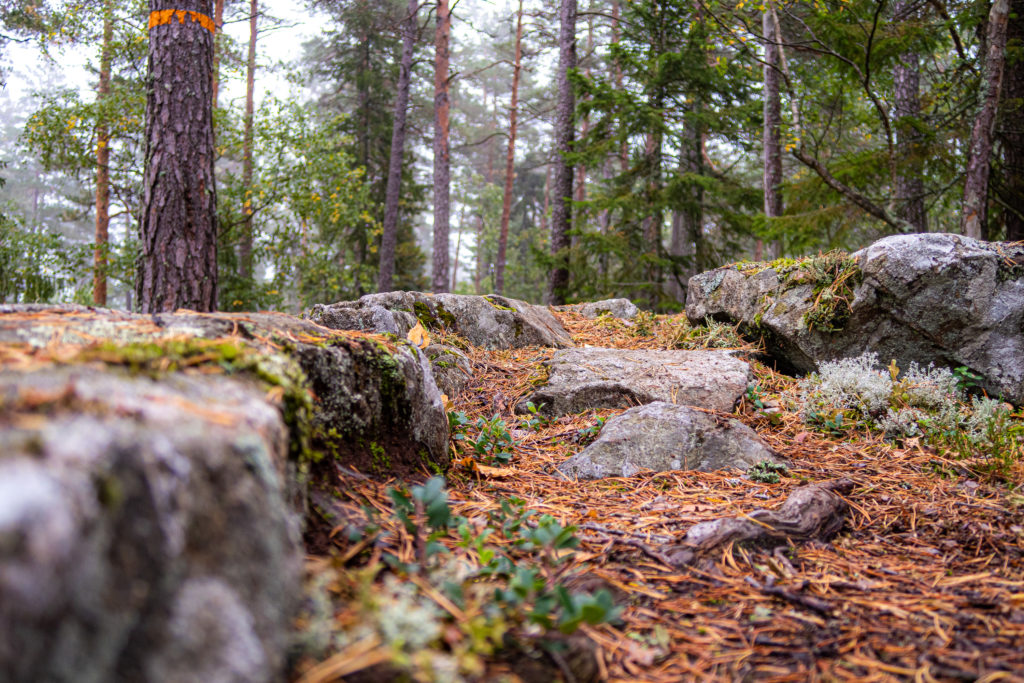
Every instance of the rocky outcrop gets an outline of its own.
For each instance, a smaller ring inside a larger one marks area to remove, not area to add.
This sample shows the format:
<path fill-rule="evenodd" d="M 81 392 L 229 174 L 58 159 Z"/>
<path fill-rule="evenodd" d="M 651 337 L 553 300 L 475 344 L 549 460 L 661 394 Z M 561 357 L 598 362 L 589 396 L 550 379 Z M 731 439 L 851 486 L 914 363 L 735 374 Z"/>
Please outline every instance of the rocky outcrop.
<path fill-rule="evenodd" d="M 725 351 L 662 351 L 583 348 L 559 351 L 544 365 L 548 374 L 547 380 L 517 406 L 517 411 L 523 413 L 528 410 L 527 403 L 532 403 L 545 416 L 556 416 L 579 413 L 594 409 L 627 407 L 661 401 L 728 412 L 732 410 L 752 380 L 749 365 Z"/>
<path fill-rule="evenodd" d="M 628 299 L 622 298 L 613 299 L 560 306 L 556 307 L 556 310 L 576 313 L 588 319 L 595 319 L 603 315 L 608 315 L 614 318 L 629 320 L 635 318 L 639 311 L 638 307 Z"/>
<path fill-rule="evenodd" d="M 164 314 L 145 316 L 79 307 L 6 306 L 0 312 L 0 602 L 0 680 L 161 681 L 280 681 L 300 587 L 301 553 L 297 515 L 305 501 L 297 471 L 313 472 L 312 485 L 334 463 L 387 475 L 428 472 L 447 465 L 447 418 L 426 357 L 412 346 L 361 333 L 340 333 L 281 314 Z"/>
<path fill-rule="evenodd" d="M 596 479 L 608 477 L 629 477 L 643 470 L 657 471 L 682 470 L 711 471 L 733 467 L 744 470 L 760 462 L 778 462 L 776 455 L 757 435 L 753 430 L 734 419 L 721 417 L 686 406 L 656 402 L 629 410 L 608 420 L 595 443 L 556 467 L 561 474 L 570 479 Z"/>
<path fill-rule="evenodd" d="M 293 449 L 308 449 L 314 440 L 320 451 L 332 454 L 348 466 L 381 474 L 403 474 L 446 467 L 448 460 L 448 421 L 426 357 L 411 345 L 365 334 L 341 333 L 287 315 L 271 313 L 223 314 L 176 313 L 147 316 L 79 307 L 0 307 L 0 345 L 37 351 L 43 357 L 52 357 L 55 349 L 64 359 L 98 360 L 123 367 L 172 370 L 194 366 L 227 373 L 250 373 L 279 387 L 283 409 L 294 431 Z"/>
<path fill-rule="evenodd" d="M 375 332 L 394 332 L 404 336 L 418 319 L 428 330 L 445 330 L 460 335 L 475 346 L 488 349 L 501 349 L 540 346 L 563 348 L 574 346 L 571 337 L 547 308 L 494 295 L 480 296 L 410 292 L 390 292 L 363 296 L 358 301 L 314 306 L 308 313 L 309 320 L 333 329 L 356 329 Z"/>
<path fill-rule="evenodd" d="M 823 259 L 726 267 L 697 276 L 690 281 L 687 316 L 695 324 L 707 318 L 740 323 L 745 334 L 764 338 L 768 351 L 784 365 L 799 372 L 814 371 L 820 362 L 857 356 L 874 350 L 884 362 L 894 359 L 901 368 L 912 363 L 968 368 L 982 376 L 981 386 L 991 395 L 1024 404 L 1024 246 L 987 243 L 948 233 L 890 236 L 832 266 Z"/>
<path fill-rule="evenodd" d="M 299 600 L 301 559 L 298 523 L 285 501 L 285 482 L 288 460 L 288 431 L 280 411 L 265 399 L 266 389 L 255 381 L 173 373 L 159 379 L 89 364 L 0 372 L 0 626 L 0 679 L 14 681 L 275 681 L 281 678 L 294 610 Z"/>
<path fill-rule="evenodd" d="M 430 344 L 423 352 L 429 360 L 434 378 L 440 390 L 450 399 L 454 399 L 462 393 L 472 377 L 472 366 L 467 356 L 458 349 L 454 347 L 442 344 Z"/>

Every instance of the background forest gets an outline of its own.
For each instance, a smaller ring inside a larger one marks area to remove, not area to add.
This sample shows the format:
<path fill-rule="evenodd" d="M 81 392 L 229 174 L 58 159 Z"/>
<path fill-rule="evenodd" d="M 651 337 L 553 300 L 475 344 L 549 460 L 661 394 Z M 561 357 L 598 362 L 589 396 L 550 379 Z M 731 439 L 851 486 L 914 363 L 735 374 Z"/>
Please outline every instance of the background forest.
<path fill-rule="evenodd" d="M 310 3 L 304 26 L 315 38 L 294 44 L 293 3 L 218 0 L 217 67 L 214 86 L 219 218 L 219 308 L 293 310 L 389 288 L 503 294 L 536 302 L 627 296 L 656 310 L 679 310 L 689 276 L 726 262 L 857 248 L 895 232 L 959 232 L 988 239 L 1024 240 L 1024 0 L 790 0 L 770 3 L 709 0 L 461 0 L 319 0 Z M 69 301 L 133 309 L 145 140 L 146 2 L 130 0 L 87 3 L 34 0 L 0 0 L 0 40 L 5 48 L 0 205 L 0 302 Z M 85 62 L 85 83 L 62 77 L 58 65 Z"/>

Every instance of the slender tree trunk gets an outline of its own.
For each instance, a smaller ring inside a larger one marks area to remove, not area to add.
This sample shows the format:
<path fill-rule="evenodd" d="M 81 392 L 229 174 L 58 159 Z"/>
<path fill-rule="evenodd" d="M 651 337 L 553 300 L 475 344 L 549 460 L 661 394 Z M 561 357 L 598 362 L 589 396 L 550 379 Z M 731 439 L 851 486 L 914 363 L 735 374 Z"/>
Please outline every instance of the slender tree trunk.
<path fill-rule="evenodd" d="M 214 31 L 211 0 L 150 0 L 148 79 L 145 164 L 139 258 L 136 285 L 138 303 L 142 312 L 151 313 L 187 308 L 200 311 L 215 311 L 217 292 L 217 245 L 212 98 L 212 74 Z"/>
<path fill-rule="evenodd" d="M 1000 120 L 1000 138 L 1004 154 L 1001 190 L 1001 195 L 1005 208 L 1006 241 L 1024 241 L 1024 0 L 1011 0 L 1011 8 L 1007 34 L 1007 60 L 1003 85 Z"/>
<path fill-rule="evenodd" d="M 551 251 L 554 261 L 549 277 L 547 301 L 551 306 L 565 304 L 569 280 L 569 233 L 572 221 L 573 167 L 566 159 L 566 155 L 571 151 L 574 135 L 575 98 L 568 74 L 576 65 L 576 0 L 560 0 L 559 17 L 560 22 L 556 117 L 554 128 L 555 147 L 554 198 L 551 222 Z"/>
<path fill-rule="evenodd" d="M 223 18 L 225 6 L 225 0 L 214 0 L 214 14 L 215 36 L 214 53 L 212 75 L 212 97 L 214 109 L 219 106 L 219 90 L 220 82 L 219 73 L 221 54 L 220 38 L 223 31 Z"/>
<path fill-rule="evenodd" d="M 674 261 L 673 278 L 669 285 L 669 291 L 679 303 L 686 305 L 687 281 L 698 272 L 697 253 L 703 234 L 703 209 L 704 191 L 700 183 L 695 183 L 687 190 L 686 203 L 673 214 L 669 251 Z M 699 117 L 702 108 L 698 102 L 694 117 L 686 118 L 683 136 L 683 147 L 680 160 L 680 171 L 685 174 L 700 175 L 704 174 L 704 136 L 699 124 Z"/>
<path fill-rule="evenodd" d="M 456 291 L 457 287 L 461 242 L 465 223 L 466 213 L 466 207 L 464 203 L 460 212 L 458 232 L 452 270 L 451 289 L 452 292 Z"/>
<path fill-rule="evenodd" d="M 924 187 L 920 136 L 915 129 L 914 121 L 920 117 L 921 109 L 919 89 L 920 77 L 919 58 L 916 52 L 910 50 L 900 55 L 894 69 L 895 108 L 894 113 L 897 142 L 896 150 L 898 169 L 895 192 L 897 205 L 897 217 L 905 221 L 908 227 L 918 232 L 927 232 L 927 215 L 924 202 Z M 894 7 L 894 19 L 898 22 L 909 22 L 911 9 L 909 0 L 899 0 Z"/>
<path fill-rule="evenodd" d="M 589 13 L 588 18 L 587 46 L 585 55 L 587 59 L 586 66 L 584 70 L 585 75 L 588 79 L 592 76 L 591 65 L 591 56 L 593 52 L 594 44 L 594 34 L 593 15 Z M 585 164 L 580 164 L 577 169 L 575 201 L 580 202 L 585 201 L 586 197 L 587 168 Z M 589 133 L 590 123 L 589 114 L 583 117 L 580 126 L 580 135 L 581 139 L 585 139 Z M 577 243 L 574 237 L 574 246 Z"/>
<path fill-rule="evenodd" d="M 518 92 L 521 68 L 521 50 L 523 7 L 523 0 L 519 0 L 517 20 L 512 89 L 509 122 L 509 136 L 506 163 L 505 183 L 498 248 L 495 266 L 495 292 L 500 295 L 504 293 L 504 275 L 511 208 L 515 171 L 514 167 L 518 108 Z"/>
<path fill-rule="evenodd" d="M 405 21 L 403 25 L 403 45 L 396 99 L 394 110 L 392 136 L 384 215 L 378 279 L 378 292 L 392 291 L 395 263 L 395 253 L 397 245 L 397 233 L 408 107 L 418 15 L 419 0 L 410 0 Z"/>
<path fill-rule="evenodd" d="M 110 94 L 112 41 L 113 37 L 113 0 L 104 0 L 103 29 L 97 102 L 99 114 L 96 129 L 96 184 L 95 207 L 96 211 L 93 286 L 93 301 L 98 306 L 107 306 L 107 280 L 109 229 L 110 182 L 109 169 L 110 153 L 109 149 L 110 137 L 105 104 Z"/>
<path fill-rule="evenodd" d="M 437 0 L 437 25 L 435 43 L 435 91 L 434 106 L 435 114 L 434 137 L 434 197 L 433 292 L 448 292 L 449 257 L 450 183 L 449 115 L 449 48 L 451 21 L 448 0 Z"/>
<path fill-rule="evenodd" d="M 763 113 L 763 171 L 764 213 L 769 224 L 782 215 L 783 205 L 781 189 L 783 177 L 781 135 L 780 48 L 777 43 L 781 42 L 770 7 L 766 9 L 763 13 L 763 31 L 765 38 L 765 50 L 763 70 L 764 90 Z M 758 247 L 760 252 L 762 246 L 759 239 Z"/>
<path fill-rule="evenodd" d="M 258 14 L 258 0 L 250 0 L 250 37 L 248 49 L 246 80 L 246 102 L 243 139 L 243 168 L 242 179 L 244 191 L 243 218 L 243 230 L 239 246 L 240 275 L 243 280 L 250 280 L 253 275 L 253 247 L 254 239 L 252 198 L 253 200 L 253 138 L 254 116 L 254 92 L 258 28 L 257 24 Z"/>
<path fill-rule="evenodd" d="M 620 0 L 613 0 L 612 7 L 612 43 L 618 43 L 620 39 Z M 620 169 L 622 173 L 626 173 L 629 168 L 629 149 L 627 141 L 623 139 L 619 151 Z M 620 60 L 614 59 L 614 74 L 615 90 L 620 93 L 623 89 L 623 72 Z"/>
<path fill-rule="evenodd" d="M 993 0 L 988 19 L 984 91 L 982 105 L 973 126 L 968 152 L 968 160 L 961 216 L 961 230 L 964 235 L 978 239 L 984 239 L 986 235 L 989 174 L 996 116 L 1004 68 L 1009 8 L 1009 0 Z"/>

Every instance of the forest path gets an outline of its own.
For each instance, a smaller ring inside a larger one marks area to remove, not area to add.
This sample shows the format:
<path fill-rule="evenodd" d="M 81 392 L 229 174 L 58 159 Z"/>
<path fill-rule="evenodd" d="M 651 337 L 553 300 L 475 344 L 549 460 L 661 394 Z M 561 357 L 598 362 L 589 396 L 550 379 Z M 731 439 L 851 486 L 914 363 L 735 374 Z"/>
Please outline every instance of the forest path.
<path fill-rule="evenodd" d="M 624 607 L 619 624 L 581 627 L 598 646 L 602 681 L 745 680 L 772 681 L 841 680 L 1020 680 L 1024 672 L 1024 499 L 996 480 L 970 476 L 970 463 L 945 459 L 913 439 L 895 445 L 870 434 L 835 436 L 810 431 L 779 399 L 796 381 L 753 360 L 758 385 L 735 413 L 792 464 L 779 483 L 758 483 L 735 471 L 703 473 L 675 471 L 583 482 L 566 481 L 550 475 L 557 463 L 580 450 L 602 420 L 621 411 L 607 410 L 550 420 L 513 414 L 514 407 L 543 375 L 541 365 L 554 351 L 543 347 L 492 352 L 465 346 L 475 373 L 468 387 L 448 408 L 469 418 L 447 481 L 452 511 L 471 520 L 500 513 L 502 500 L 521 499 L 527 508 L 576 527 L 580 544 L 570 564 L 584 573 L 579 585 L 608 588 Z M 714 560 L 692 566 L 670 566 L 664 553 L 696 523 L 779 507 L 801 484 L 839 479 L 853 480 L 846 522 L 835 538 L 771 549 L 727 545 Z M 730 344 L 722 329 L 692 330 L 681 316 L 641 317 L 635 324 L 563 313 L 557 315 L 578 345 L 630 348 L 701 348 Z M 369 505 L 384 513 L 394 508 L 384 483 L 340 472 L 336 490 L 353 517 Z M 487 462 L 470 445 L 481 435 L 472 425 L 497 415 L 514 441 L 509 463 Z M 344 566 L 366 566 L 381 558 L 381 547 L 348 540 L 340 532 L 334 538 Z M 399 557 L 414 557 L 416 540 L 392 523 L 393 544 Z M 490 661 L 484 680 L 497 680 L 507 666 Z M 337 624 L 352 623 L 354 613 L 343 606 L 335 617 Z M 312 575 L 328 564 L 323 558 L 310 558 Z M 781 412 L 772 417 L 756 406 L 754 399 Z M 346 671 L 360 671 L 352 651 Z M 344 665 L 345 650 L 327 661 Z M 458 553 L 454 535 L 441 541 Z M 1022 482 L 1021 462 L 1011 476 Z"/>

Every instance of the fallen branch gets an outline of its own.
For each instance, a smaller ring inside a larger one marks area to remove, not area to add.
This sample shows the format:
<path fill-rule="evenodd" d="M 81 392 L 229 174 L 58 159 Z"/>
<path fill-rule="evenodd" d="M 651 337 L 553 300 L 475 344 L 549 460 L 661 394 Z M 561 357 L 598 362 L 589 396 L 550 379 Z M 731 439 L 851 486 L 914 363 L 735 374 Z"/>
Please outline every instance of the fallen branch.
<path fill-rule="evenodd" d="M 833 609 L 831 604 L 827 601 L 793 592 L 775 585 L 775 578 L 770 576 L 763 585 L 749 576 L 744 579 L 750 586 L 767 595 L 781 598 L 793 604 L 819 613 L 825 616 L 830 615 Z"/>
<path fill-rule="evenodd" d="M 682 545 L 668 554 L 676 566 L 690 565 L 731 543 L 747 543 L 770 547 L 782 545 L 789 541 L 826 540 L 836 534 L 842 526 L 849 506 L 841 496 L 850 493 L 855 485 L 851 480 L 843 478 L 797 488 L 777 510 L 756 510 L 748 515 L 732 518 L 722 518 L 697 524 L 688 530 Z"/>

